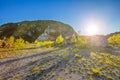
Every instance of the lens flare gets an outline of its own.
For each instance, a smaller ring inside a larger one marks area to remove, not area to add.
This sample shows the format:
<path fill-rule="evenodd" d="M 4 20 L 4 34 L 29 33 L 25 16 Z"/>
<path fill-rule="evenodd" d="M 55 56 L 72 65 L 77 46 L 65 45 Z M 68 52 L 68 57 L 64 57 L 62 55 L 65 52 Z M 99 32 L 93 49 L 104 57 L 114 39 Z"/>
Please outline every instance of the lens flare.
<path fill-rule="evenodd" d="M 86 33 L 89 35 L 96 35 L 98 32 L 98 25 L 97 24 L 92 22 L 93 23 L 89 23 L 86 28 Z"/>

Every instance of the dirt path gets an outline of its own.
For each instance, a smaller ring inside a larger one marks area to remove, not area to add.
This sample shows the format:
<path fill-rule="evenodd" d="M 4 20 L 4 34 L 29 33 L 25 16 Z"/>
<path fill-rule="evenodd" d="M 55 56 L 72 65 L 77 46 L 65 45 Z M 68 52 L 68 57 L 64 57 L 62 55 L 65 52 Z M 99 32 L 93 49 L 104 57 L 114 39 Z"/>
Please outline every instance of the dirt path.
<path fill-rule="evenodd" d="M 0 77 L 7 77 L 8 74 L 10 76 L 11 73 L 16 72 L 19 70 L 17 69 L 21 69 L 25 66 L 26 66 L 27 63 L 28 65 L 27 64 L 28 67 L 30 63 L 31 64 L 37 61 L 39 61 L 45 58 L 52 56 L 54 54 L 49 54 L 56 51 L 60 49 L 53 49 L 55 50 L 52 49 L 48 50 L 50 49 L 43 51 L 45 50 L 42 50 L 38 51 L 40 52 L 35 53 L 31 53 L 31 51 L 28 55 L 28 53 L 24 53 L 24 51 L 20 56 L 19 54 L 19 58 L 14 57 L 7 59 L 4 60 L 3 58 L 0 62 Z"/>
<path fill-rule="evenodd" d="M 103 50 L 100 51 L 98 50 L 80 49 L 76 48 L 66 47 L 68 48 L 62 48 L 44 49 L 46 50 L 40 49 L 36 49 L 35 51 L 31 50 L 31 51 L 29 50 L 26 54 L 24 50 L 17 58 L 15 57 L 3 60 L 1 60 L 0 65 L 0 75 L 1 79 L 6 80 L 45 80 L 67 80 L 65 79 L 72 80 L 88 80 L 90 76 L 91 78 L 92 76 L 93 80 L 108 80 L 108 77 L 111 76 L 115 79 L 119 79 L 118 75 L 120 70 L 119 65 L 118 67 L 119 61 L 119 56 L 114 56 L 110 55 L 111 57 L 103 57 L 99 54 L 97 53 L 103 51 Z M 95 55 L 96 55 L 96 58 L 90 58 L 91 52 L 95 52 L 98 51 Z M 97 68 L 101 68 L 101 70 L 100 72 L 96 74 L 97 73 L 92 72 L 92 69 L 99 69 Z M 111 63 L 107 64 L 103 61 L 107 58 L 109 58 L 106 60 L 109 60 Z M 75 57 L 75 53 L 76 54 L 80 55 L 80 57 Z M 111 66 L 112 62 L 113 63 L 116 64 Z M 112 72 L 110 74 L 110 71 L 114 71 Z M 106 56 L 106 54 L 102 54 L 104 55 Z M 100 57 L 101 59 L 98 58 Z M 115 61 L 113 62 L 110 61 Z M 105 68 L 107 69 L 104 69 Z M 100 76 L 102 77 L 99 77 Z"/>

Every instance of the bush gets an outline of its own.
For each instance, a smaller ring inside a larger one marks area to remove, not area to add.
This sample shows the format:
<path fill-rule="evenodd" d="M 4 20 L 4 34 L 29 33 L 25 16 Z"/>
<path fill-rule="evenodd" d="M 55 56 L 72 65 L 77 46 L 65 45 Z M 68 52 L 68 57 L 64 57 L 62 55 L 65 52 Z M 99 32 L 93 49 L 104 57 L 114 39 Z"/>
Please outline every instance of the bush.
<path fill-rule="evenodd" d="M 15 40 L 14 36 L 9 37 L 11 38 L 5 38 L 1 40 L 0 41 L 0 47 L 4 48 L 8 48 L 19 49 L 23 49 L 24 48 L 26 44 L 30 44 L 26 41 L 23 40 L 25 39 L 20 38 Z"/>
<path fill-rule="evenodd" d="M 92 68 L 92 71 L 94 75 L 99 76 L 100 74 L 100 70 L 102 69 L 98 68 Z"/>
<path fill-rule="evenodd" d="M 116 34 L 108 38 L 108 46 L 112 47 L 117 46 L 115 47 L 120 47 L 120 34 Z"/>
<path fill-rule="evenodd" d="M 17 38 L 14 44 L 14 48 L 17 49 L 21 49 L 25 47 L 25 41 L 21 38 L 18 39 Z"/>
<path fill-rule="evenodd" d="M 11 37 L 6 40 L 6 41 L 9 45 L 9 47 L 13 47 L 14 45 L 15 40 L 14 36 L 11 36 Z"/>
<path fill-rule="evenodd" d="M 88 44 L 87 45 L 87 40 L 83 37 L 78 35 L 77 38 L 76 45 L 75 46 L 79 48 L 87 48 Z"/>
<path fill-rule="evenodd" d="M 3 40 L 0 40 L 0 47 L 5 48 L 9 48 L 10 47 L 10 43 L 7 42 L 7 40 L 8 40 L 5 36 Z"/>
<path fill-rule="evenodd" d="M 92 77 L 88 77 L 88 79 L 86 80 L 93 80 Z"/>
<path fill-rule="evenodd" d="M 107 76 L 107 79 L 110 80 L 114 80 L 111 76 Z"/>
<path fill-rule="evenodd" d="M 71 44 L 75 44 L 77 41 L 77 40 L 76 36 L 73 36 L 70 41 Z"/>
<path fill-rule="evenodd" d="M 54 45 L 54 41 L 40 41 L 42 42 L 37 42 L 37 47 L 40 47 L 38 46 L 43 47 L 52 47 Z"/>
<path fill-rule="evenodd" d="M 61 35 L 59 35 L 56 39 L 56 43 L 59 44 L 61 44 L 64 40 L 63 36 Z"/>
<path fill-rule="evenodd" d="M 80 58 L 81 56 L 81 55 L 76 53 L 74 56 L 76 58 Z"/>

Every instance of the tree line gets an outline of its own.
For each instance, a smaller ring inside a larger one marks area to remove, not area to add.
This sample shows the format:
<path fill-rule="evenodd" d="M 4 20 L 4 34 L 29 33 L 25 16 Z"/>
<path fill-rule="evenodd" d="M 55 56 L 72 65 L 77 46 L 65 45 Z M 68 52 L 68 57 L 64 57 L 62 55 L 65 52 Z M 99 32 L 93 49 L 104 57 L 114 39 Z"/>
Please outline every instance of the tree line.
<path fill-rule="evenodd" d="M 35 47 L 48 47 L 46 48 L 57 46 L 64 46 L 68 44 L 73 45 L 76 47 L 85 48 L 89 46 L 88 42 L 87 41 L 83 36 L 77 35 L 72 36 L 72 38 L 68 40 L 67 40 L 61 35 L 60 35 L 53 41 L 49 40 L 43 41 L 36 41 L 31 44 L 35 44 Z M 26 44 L 27 45 L 32 43 L 28 43 L 30 42 L 24 40 L 24 39 L 21 38 L 15 39 L 14 36 L 10 36 L 12 37 L 6 38 L 6 37 L 0 40 L 0 47 L 3 48 L 8 48 L 21 49 L 25 48 Z M 120 34 L 116 34 L 114 35 L 109 37 L 107 41 L 108 41 L 108 45 L 106 46 L 111 47 L 117 46 L 115 47 L 120 47 Z"/>

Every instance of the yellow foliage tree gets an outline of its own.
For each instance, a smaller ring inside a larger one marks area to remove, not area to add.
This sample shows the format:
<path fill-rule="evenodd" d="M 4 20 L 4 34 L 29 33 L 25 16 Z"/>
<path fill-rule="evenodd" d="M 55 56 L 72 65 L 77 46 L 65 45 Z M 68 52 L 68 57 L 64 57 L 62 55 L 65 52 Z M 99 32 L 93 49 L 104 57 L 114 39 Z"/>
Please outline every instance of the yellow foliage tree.
<path fill-rule="evenodd" d="M 5 37 L 1 40 L 0 41 L 0 47 L 4 48 L 8 48 L 9 46 L 9 44 L 7 42 L 8 39 Z"/>
<path fill-rule="evenodd" d="M 71 43 L 74 44 L 78 41 L 77 40 L 76 36 L 73 36 L 71 39 Z"/>
<path fill-rule="evenodd" d="M 56 39 L 56 43 L 59 44 L 61 44 L 64 40 L 63 36 L 61 35 L 59 35 Z"/>
<path fill-rule="evenodd" d="M 78 41 L 76 42 L 82 45 L 88 44 L 87 43 L 87 42 L 82 36 L 78 36 L 77 39 Z"/>
<path fill-rule="evenodd" d="M 76 47 L 85 48 L 87 47 L 87 40 L 83 37 L 78 35 L 77 37 L 77 41 L 76 44 L 77 42 Z"/>
<path fill-rule="evenodd" d="M 120 47 L 120 34 L 116 34 L 108 38 L 108 44 L 111 46 L 115 46 Z"/>
<path fill-rule="evenodd" d="M 17 38 L 14 44 L 14 48 L 19 49 L 21 49 L 25 47 L 25 41 L 21 38 L 18 39 Z"/>
<path fill-rule="evenodd" d="M 12 37 L 8 38 L 6 42 L 9 44 L 9 47 L 13 47 L 15 40 L 14 36 L 10 36 Z"/>

